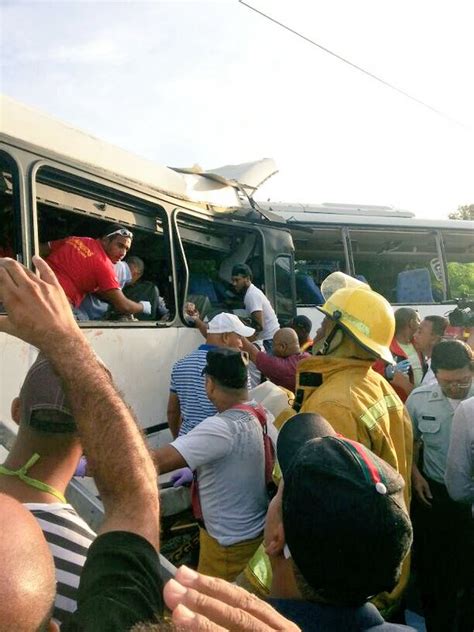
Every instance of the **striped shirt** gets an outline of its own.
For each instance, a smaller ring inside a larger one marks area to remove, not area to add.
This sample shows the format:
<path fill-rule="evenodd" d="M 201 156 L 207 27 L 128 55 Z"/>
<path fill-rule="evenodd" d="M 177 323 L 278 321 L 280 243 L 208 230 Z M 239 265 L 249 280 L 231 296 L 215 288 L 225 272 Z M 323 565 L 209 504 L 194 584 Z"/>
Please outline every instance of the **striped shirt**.
<path fill-rule="evenodd" d="M 96 535 L 78 514 L 70 504 L 54 503 L 24 503 L 25 507 L 30 510 L 40 525 L 53 557 L 56 571 L 57 589 L 53 616 L 58 622 L 62 623 L 68 615 L 76 610 L 77 604 L 77 597 L 80 575 L 86 560 L 88 549 Z"/>
<path fill-rule="evenodd" d="M 207 397 L 205 386 L 205 378 L 202 372 L 206 364 L 207 353 L 210 349 L 217 348 L 213 345 L 203 344 L 199 348 L 175 363 L 171 375 L 170 391 L 176 394 L 179 400 L 182 419 L 179 435 L 186 434 L 206 418 L 217 414 L 217 410 Z"/>

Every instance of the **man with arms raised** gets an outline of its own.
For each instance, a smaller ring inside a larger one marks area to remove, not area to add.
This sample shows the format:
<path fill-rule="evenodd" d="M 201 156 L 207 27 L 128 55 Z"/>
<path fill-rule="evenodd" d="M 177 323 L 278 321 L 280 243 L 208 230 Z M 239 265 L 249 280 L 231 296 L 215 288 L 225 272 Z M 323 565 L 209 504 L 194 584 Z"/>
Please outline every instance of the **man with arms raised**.
<path fill-rule="evenodd" d="M 120 288 L 114 265 L 125 257 L 131 246 L 133 234 L 130 230 L 118 224 L 110 224 L 105 229 L 101 238 L 97 239 L 73 236 L 63 239 L 42 244 L 40 250 L 42 256 L 47 258 L 47 262 L 56 275 L 61 286 L 65 292 L 78 320 L 88 319 L 79 308 L 86 294 L 91 293 L 96 294 L 102 299 L 110 303 L 117 312 L 125 314 L 150 314 L 151 306 L 148 301 L 135 302 L 126 298 Z"/>
<path fill-rule="evenodd" d="M 288 327 L 277 330 L 273 337 L 272 354 L 261 351 L 246 339 L 243 339 L 243 348 L 248 354 L 251 360 L 262 374 L 276 385 L 283 387 L 293 393 L 295 392 L 296 369 L 299 362 L 305 358 L 310 357 L 310 353 L 301 353 L 297 334 L 294 329 Z"/>
<path fill-rule="evenodd" d="M 37 256 L 34 261 L 40 273 L 38 277 L 13 260 L 0 259 L 0 299 L 9 315 L 0 317 L 0 330 L 20 338 L 38 347 L 46 356 L 62 382 L 105 509 L 105 518 L 98 536 L 90 548 L 81 578 L 78 600 L 79 607 L 69 622 L 63 623 L 62 630 L 127 630 L 137 622 L 151 619 L 162 610 L 162 585 L 159 573 L 159 507 L 156 470 L 132 414 L 119 395 L 106 369 L 99 361 L 75 321 L 67 299 L 50 268 Z M 29 512 L 16 501 L 0 495 L 0 515 L 2 519 L 2 536 L 0 543 L 2 598 L 0 602 L 0 629 L 18 632 L 37 630 L 49 618 L 54 596 L 54 566 L 41 530 Z M 41 580 L 36 583 L 30 577 L 35 571 Z"/>
<path fill-rule="evenodd" d="M 171 374 L 170 391 L 167 412 L 168 423 L 173 437 L 185 434 L 194 428 L 204 419 L 216 413 L 216 408 L 209 399 L 206 391 L 203 370 L 206 365 L 208 351 L 221 347 L 227 347 L 239 350 L 242 348 L 242 338 L 254 335 L 255 330 L 244 325 L 237 316 L 223 312 L 215 316 L 208 324 L 206 323 L 201 331 L 206 338 L 206 342 L 177 362 L 173 367 Z"/>

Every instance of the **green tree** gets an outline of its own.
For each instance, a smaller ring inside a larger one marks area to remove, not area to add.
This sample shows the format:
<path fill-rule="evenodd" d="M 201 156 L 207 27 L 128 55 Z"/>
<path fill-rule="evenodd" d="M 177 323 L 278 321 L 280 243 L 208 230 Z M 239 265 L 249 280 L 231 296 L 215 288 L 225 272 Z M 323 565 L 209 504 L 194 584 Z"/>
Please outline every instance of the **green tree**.
<path fill-rule="evenodd" d="M 450 262 L 447 264 L 451 296 L 454 298 L 465 298 L 474 296 L 474 263 L 460 263 Z"/>
<path fill-rule="evenodd" d="M 458 206 L 458 210 L 449 214 L 449 219 L 462 220 L 474 220 L 474 203 L 469 205 L 464 205 Z"/>

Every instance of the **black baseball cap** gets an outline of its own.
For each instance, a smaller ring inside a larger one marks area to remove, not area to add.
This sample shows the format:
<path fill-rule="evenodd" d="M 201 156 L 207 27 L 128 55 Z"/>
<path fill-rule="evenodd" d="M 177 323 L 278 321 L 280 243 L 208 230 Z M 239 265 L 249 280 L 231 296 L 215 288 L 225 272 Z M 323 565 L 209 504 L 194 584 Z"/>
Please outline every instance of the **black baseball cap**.
<path fill-rule="evenodd" d="M 404 481 L 394 469 L 361 444 L 338 435 L 326 420 L 317 415 L 306 413 L 294 416 L 281 428 L 277 442 L 277 454 L 284 482 L 282 511 L 286 543 L 296 566 L 308 585 L 330 603 L 341 605 L 358 605 L 380 592 L 393 590 L 400 576 L 402 563 L 410 548 L 412 540 L 412 528 L 403 498 Z"/>
<path fill-rule="evenodd" d="M 228 388 L 241 389 L 246 387 L 248 382 L 248 354 L 234 349 L 223 347 L 209 350 L 207 354 L 206 365 L 203 370 L 204 373 L 212 377 L 220 384 Z"/>

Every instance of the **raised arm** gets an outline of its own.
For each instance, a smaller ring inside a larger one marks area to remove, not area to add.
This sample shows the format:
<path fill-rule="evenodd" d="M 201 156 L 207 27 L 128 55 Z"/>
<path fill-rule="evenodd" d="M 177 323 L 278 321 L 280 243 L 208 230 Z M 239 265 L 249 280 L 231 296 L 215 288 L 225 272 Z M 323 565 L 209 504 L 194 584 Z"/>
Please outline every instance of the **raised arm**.
<path fill-rule="evenodd" d="M 257 357 L 259 350 L 255 345 L 251 342 L 247 338 L 241 337 L 243 351 L 247 352 L 251 361 L 255 364 Z"/>
<path fill-rule="evenodd" d="M 33 258 L 39 273 L 39 277 L 11 259 L 0 259 L 0 300 L 6 308 L 7 316 L 0 317 L 0 330 L 34 345 L 44 352 L 62 379 L 80 433 L 82 445 L 88 457 L 105 510 L 105 519 L 100 532 L 128 531 L 145 537 L 156 549 L 159 545 L 159 507 L 156 470 L 132 413 L 118 393 L 105 366 L 100 362 L 75 322 L 67 299 L 48 265 L 38 257 Z"/>

